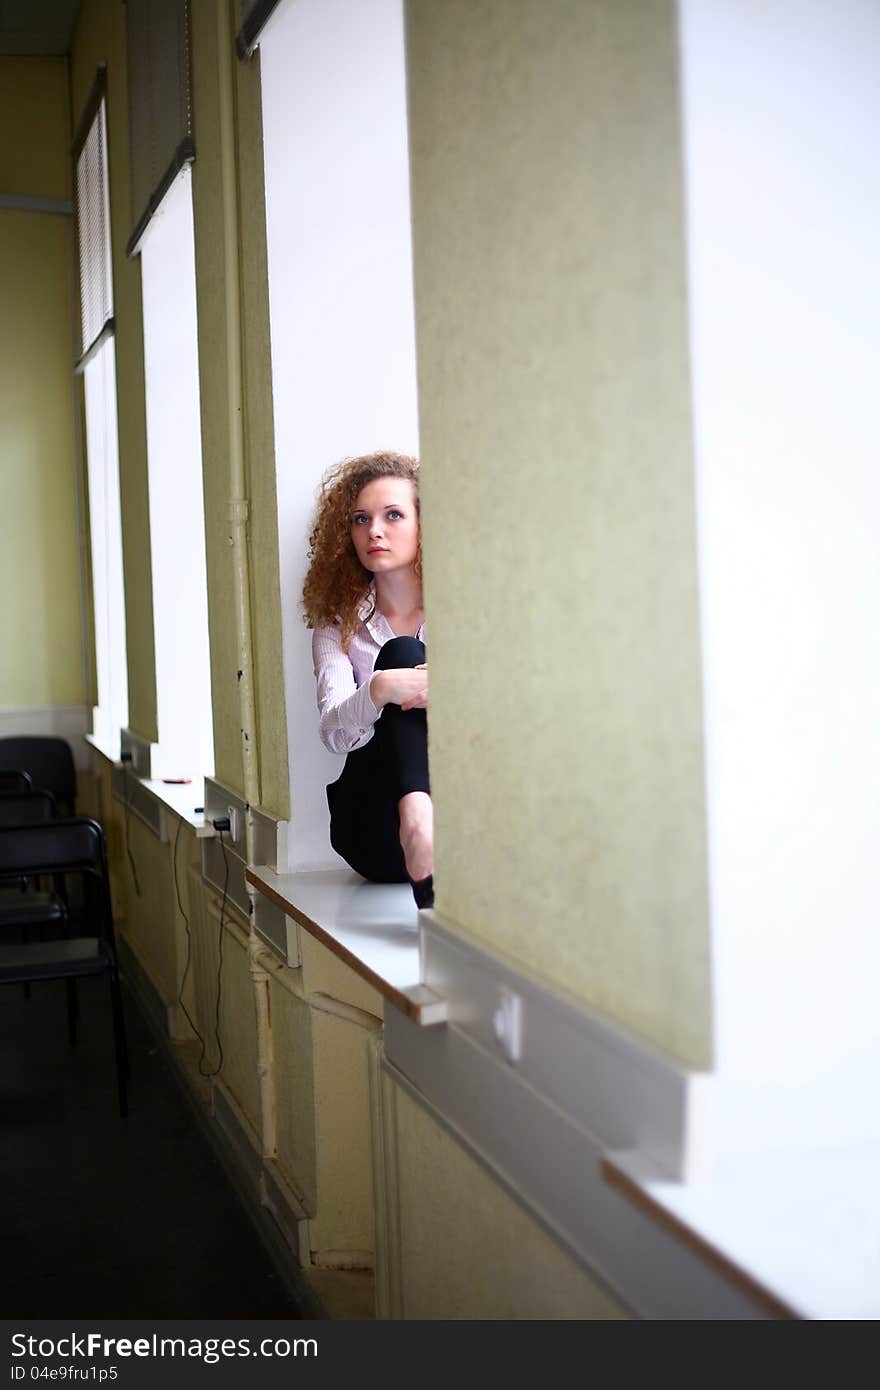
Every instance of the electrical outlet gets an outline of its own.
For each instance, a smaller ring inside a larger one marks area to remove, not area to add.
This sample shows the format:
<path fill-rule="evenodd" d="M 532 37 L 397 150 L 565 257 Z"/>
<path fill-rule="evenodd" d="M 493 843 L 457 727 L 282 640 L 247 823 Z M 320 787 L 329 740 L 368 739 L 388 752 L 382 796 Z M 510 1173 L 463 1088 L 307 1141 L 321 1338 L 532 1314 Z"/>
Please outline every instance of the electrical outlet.
<path fill-rule="evenodd" d="M 228 806 L 226 813 L 229 819 L 229 836 L 232 843 L 237 843 L 239 839 L 241 831 L 241 814 L 238 809 L 232 806 Z"/>
<path fill-rule="evenodd" d="M 499 993 L 499 1003 L 493 1015 L 493 1031 L 502 1053 L 506 1060 L 511 1063 L 518 1062 L 522 1056 L 522 1001 L 521 996 L 502 986 Z"/>

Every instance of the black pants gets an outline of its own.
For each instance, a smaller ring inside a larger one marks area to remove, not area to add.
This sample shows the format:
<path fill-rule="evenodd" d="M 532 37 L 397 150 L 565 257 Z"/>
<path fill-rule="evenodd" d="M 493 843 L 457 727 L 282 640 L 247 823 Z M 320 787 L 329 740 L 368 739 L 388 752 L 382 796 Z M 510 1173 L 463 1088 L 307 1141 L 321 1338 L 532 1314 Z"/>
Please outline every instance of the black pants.
<path fill-rule="evenodd" d="M 408 881 L 399 835 L 399 798 L 412 791 L 430 791 L 427 754 L 427 720 L 425 709 L 403 710 L 394 703 L 385 706 L 374 728 L 373 738 L 364 746 L 348 754 L 341 777 L 326 788 L 331 819 L 330 836 L 332 847 L 356 872 L 371 881 L 391 883 Z M 383 645 L 374 664 L 374 670 L 411 668 L 425 661 L 425 644 L 413 637 L 395 637 Z"/>

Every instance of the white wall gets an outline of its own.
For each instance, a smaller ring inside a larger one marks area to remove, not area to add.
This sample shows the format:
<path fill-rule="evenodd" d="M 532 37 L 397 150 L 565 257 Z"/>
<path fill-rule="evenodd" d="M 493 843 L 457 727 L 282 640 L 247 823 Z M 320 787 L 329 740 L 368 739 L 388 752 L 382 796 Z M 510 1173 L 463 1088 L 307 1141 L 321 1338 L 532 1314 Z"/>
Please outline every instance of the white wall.
<path fill-rule="evenodd" d="M 386 448 L 414 454 L 418 452 L 402 6 L 398 0 L 284 0 L 260 38 L 273 383 L 286 698 L 291 787 L 290 868 L 339 864 L 329 845 L 325 784 L 340 775 L 344 759 L 326 752 L 320 744 L 310 642 L 299 610 L 310 522 L 322 473 L 342 458 Z"/>
<path fill-rule="evenodd" d="M 710 1085 L 704 1161 L 717 1164 L 743 1150 L 838 1147 L 880 1140 L 880 1113 L 873 1102 L 880 1054 L 876 989 L 880 973 L 880 624 L 880 458 L 880 261 L 880 203 L 876 133 L 880 126 L 880 7 L 871 0 L 776 0 L 680 0 L 689 270 L 704 666 L 717 1084 Z"/>

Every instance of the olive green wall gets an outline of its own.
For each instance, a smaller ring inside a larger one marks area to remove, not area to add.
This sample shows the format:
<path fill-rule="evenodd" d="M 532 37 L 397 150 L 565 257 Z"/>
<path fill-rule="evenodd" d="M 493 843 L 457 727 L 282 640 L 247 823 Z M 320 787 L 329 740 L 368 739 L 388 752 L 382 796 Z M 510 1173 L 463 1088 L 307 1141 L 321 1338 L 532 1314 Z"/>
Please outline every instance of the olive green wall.
<path fill-rule="evenodd" d="M 220 1 L 192 7 L 193 106 L 196 153 L 193 174 L 201 407 L 216 777 L 237 791 L 244 792 L 233 563 L 229 524 L 231 430 L 227 352 L 241 351 L 244 401 L 245 492 L 249 502 L 249 551 L 257 749 L 261 805 L 284 819 L 289 813 L 285 710 L 281 653 L 281 621 L 263 190 L 261 115 L 258 62 L 239 64 L 234 56 L 230 6 Z M 223 229 L 223 176 L 233 178 L 238 220 L 238 248 L 228 245 Z M 225 277 L 234 273 L 238 256 L 236 287 L 241 309 L 241 346 L 231 339 Z M 224 83 L 231 87 L 235 130 L 232 149 L 225 152 L 222 144 L 221 97 Z M 232 157 L 224 176 L 224 152 Z M 221 39 L 227 45 L 225 63 L 221 51 Z"/>
<path fill-rule="evenodd" d="M 0 192 L 13 195 L 69 200 L 71 193 L 69 149 L 71 139 L 67 66 L 65 59 L 58 57 L 5 57 L 0 57 Z"/>
<path fill-rule="evenodd" d="M 72 224 L 70 216 L 0 207 L 0 486 L 3 495 L 0 510 L 0 647 L 6 656 L 0 674 L 0 706 L 80 704 L 86 701 L 74 449 L 74 405 L 71 322 Z M 58 58 L 0 57 L 0 194 L 67 201 L 71 197 L 69 156 L 70 130 L 67 62 Z"/>
<path fill-rule="evenodd" d="M 675 10 L 672 0 L 446 0 L 409 0 L 407 5 L 415 278 L 426 579 L 432 671 L 430 750 L 437 816 L 437 907 L 444 919 L 694 1065 L 709 1059 L 708 959 L 700 669 Z"/>
<path fill-rule="evenodd" d="M 75 33 L 71 55 L 73 123 L 78 124 L 100 63 L 107 65 L 108 162 L 112 248 L 119 448 L 130 728 L 153 742 L 157 737 L 156 692 L 147 471 L 140 263 L 125 257 L 125 246 L 132 227 L 128 170 L 128 128 L 125 35 L 125 8 L 120 0 L 84 0 Z"/>

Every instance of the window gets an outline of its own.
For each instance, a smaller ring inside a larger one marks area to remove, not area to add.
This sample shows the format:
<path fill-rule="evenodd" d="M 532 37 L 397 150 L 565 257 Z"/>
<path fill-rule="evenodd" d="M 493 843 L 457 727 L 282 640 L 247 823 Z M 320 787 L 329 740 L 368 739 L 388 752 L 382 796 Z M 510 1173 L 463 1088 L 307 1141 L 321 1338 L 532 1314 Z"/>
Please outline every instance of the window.
<path fill-rule="evenodd" d="M 309 635 L 302 624 L 299 602 L 306 566 L 307 534 L 321 473 L 342 458 L 386 448 L 417 455 L 418 438 L 402 0 L 287 0 L 275 9 L 260 38 L 270 310 L 285 677 L 290 767 L 296 807 L 288 850 L 290 869 L 340 864 L 329 845 L 324 785 L 338 776 L 342 760 L 324 751 L 319 740 Z"/>
<path fill-rule="evenodd" d="M 85 112 L 76 166 L 77 225 L 79 248 L 81 317 L 81 353 L 77 369 L 84 377 L 85 417 L 97 695 L 92 722 L 93 735 L 106 747 L 118 750 L 120 730 L 128 724 L 128 696 L 118 448 L 107 151 L 106 108 L 100 75 Z"/>

